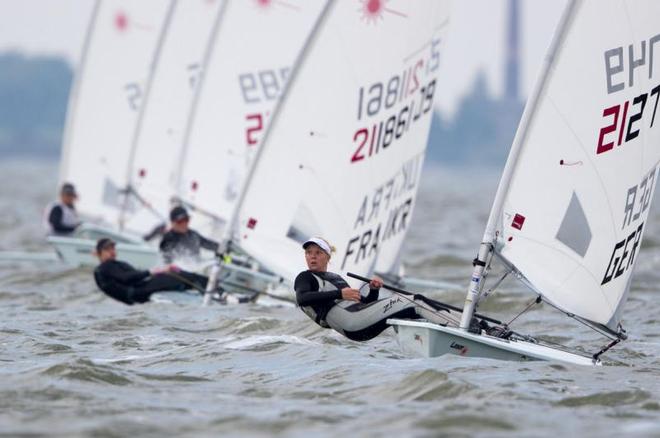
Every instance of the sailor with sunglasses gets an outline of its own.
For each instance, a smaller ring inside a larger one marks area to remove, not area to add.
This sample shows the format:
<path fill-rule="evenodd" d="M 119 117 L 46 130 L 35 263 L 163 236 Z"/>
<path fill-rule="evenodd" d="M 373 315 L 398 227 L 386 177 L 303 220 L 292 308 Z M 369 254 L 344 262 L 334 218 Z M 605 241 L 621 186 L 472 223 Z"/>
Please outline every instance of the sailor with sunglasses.
<path fill-rule="evenodd" d="M 189 224 L 190 218 L 186 209 L 180 205 L 172 209 L 170 213 L 171 228 L 163 237 L 160 243 L 160 250 L 166 263 L 171 263 L 176 259 L 195 259 L 199 258 L 201 248 L 218 253 L 219 243 L 206 238 L 197 232 L 189 228 Z"/>

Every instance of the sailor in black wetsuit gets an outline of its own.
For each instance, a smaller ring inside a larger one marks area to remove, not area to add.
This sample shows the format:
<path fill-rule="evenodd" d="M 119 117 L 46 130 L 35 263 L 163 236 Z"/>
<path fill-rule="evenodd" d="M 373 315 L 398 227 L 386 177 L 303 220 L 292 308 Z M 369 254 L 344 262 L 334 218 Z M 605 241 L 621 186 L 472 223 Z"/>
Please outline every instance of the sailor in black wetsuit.
<path fill-rule="evenodd" d="M 322 327 L 334 329 L 348 338 L 357 341 L 365 341 L 373 338 L 389 327 L 385 320 L 389 318 L 419 318 L 417 310 L 418 306 L 415 299 L 406 299 L 397 295 L 379 300 L 379 290 L 383 283 L 379 278 L 375 278 L 369 283 L 370 291 L 366 297 L 362 297 L 359 291 L 350 287 L 341 276 L 327 271 L 327 267 L 332 251 L 331 246 L 323 239 L 314 236 L 303 244 L 306 261 L 309 269 L 299 274 L 295 280 L 296 301 L 305 314 Z"/>
<path fill-rule="evenodd" d="M 47 210 L 45 224 L 49 234 L 56 235 L 71 235 L 81 223 L 78 217 L 75 207 L 75 202 L 78 196 L 73 184 L 68 183 L 64 183 L 61 188 L 60 193 L 60 201 L 50 204 Z"/>
<path fill-rule="evenodd" d="M 171 228 L 163 237 L 160 244 L 160 249 L 166 262 L 171 263 L 174 259 L 179 257 L 186 258 L 198 258 L 200 253 L 201 248 L 207 249 L 214 252 L 218 251 L 219 247 L 218 243 L 204 237 L 197 232 L 189 228 L 189 222 L 190 218 L 185 208 L 178 206 L 172 209 L 170 213 Z"/>
<path fill-rule="evenodd" d="M 181 291 L 191 289 L 204 290 L 208 281 L 207 277 L 179 270 L 176 266 L 170 265 L 160 268 L 155 268 L 151 270 L 137 270 L 127 263 L 116 260 L 115 242 L 107 238 L 102 238 L 97 242 L 96 253 L 101 263 L 95 268 L 94 277 L 99 288 L 110 297 L 129 305 L 147 302 L 152 294 L 159 291 Z"/>

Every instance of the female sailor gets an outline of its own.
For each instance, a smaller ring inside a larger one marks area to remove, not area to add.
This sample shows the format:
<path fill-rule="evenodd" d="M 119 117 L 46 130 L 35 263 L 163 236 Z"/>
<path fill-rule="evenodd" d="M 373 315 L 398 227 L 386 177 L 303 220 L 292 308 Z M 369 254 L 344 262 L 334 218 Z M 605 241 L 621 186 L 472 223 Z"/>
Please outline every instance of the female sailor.
<path fill-rule="evenodd" d="M 76 190 L 73 184 L 69 183 L 65 183 L 61 186 L 60 193 L 60 201 L 50 204 L 47 209 L 44 222 L 49 234 L 56 235 L 71 235 L 81 223 L 75 208 L 75 203 L 78 197 Z"/>
<path fill-rule="evenodd" d="M 354 341 L 367 341 L 378 335 L 389 326 L 385 321 L 389 318 L 410 318 L 415 319 L 428 316 L 423 303 L 417 300 L 422 296 L 406 297 L 395 295 L 387 298 L 379 299 L 379 290 L 384 283 L 377 276 L 371 280 L 369 294 L 364 298 L 358 290 L 351 288 L 342 277 L 327 270 L 333 249 L 327 241 L 318 237 L 312 237 L 303 244 L 306 262 L 309 269 L 300 273 L 295 280 L 296 300 L 302 311 L 323 328 L 331 328 Z"/>

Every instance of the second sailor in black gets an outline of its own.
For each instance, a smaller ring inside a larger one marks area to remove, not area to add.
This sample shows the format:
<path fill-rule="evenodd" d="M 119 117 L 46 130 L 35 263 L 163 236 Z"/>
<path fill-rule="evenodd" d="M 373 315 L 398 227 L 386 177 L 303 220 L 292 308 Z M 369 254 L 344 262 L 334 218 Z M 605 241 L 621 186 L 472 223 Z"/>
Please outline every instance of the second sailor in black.
<path fill-rule="evenodd" d="M 171 228 L 163 237 L 160 243 L 160 249 L 166 262 L 170 263 L 177 258 L 198 258 L 200 254 L 200 249 L 203 248 L 213 252 L 217 252 L 219 248 L 219 243 L 204 237 L 197 232 L 188 227 L 190 218 L 185 208 L 179 206 L 172 209 L 170 213 Z"/>
<path fill-rule="evenodd" d="M 150 270 L 139 270 L 125 262 L 116 260 L 115 242 L 110 239 L 104 238 L 97 241 L 97 254 L 101 263 L 96 268 L 94 272 L 94 278 L 99 288 L 110 297 L 129 305 L 147 302 L 153 293 L 161 291 L 182 291 L 190 289 L 205 290 L 208 281 L 207 277 L 177 269 L 174 265 L 170 265 L 162 268 L 157 268 Z"/>

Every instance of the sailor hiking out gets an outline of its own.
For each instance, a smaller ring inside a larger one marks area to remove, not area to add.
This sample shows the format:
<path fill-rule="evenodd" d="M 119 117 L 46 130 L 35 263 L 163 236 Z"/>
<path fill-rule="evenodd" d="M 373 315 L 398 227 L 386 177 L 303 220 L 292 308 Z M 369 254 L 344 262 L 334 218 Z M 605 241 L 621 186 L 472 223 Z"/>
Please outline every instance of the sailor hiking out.
<path fill-rule="evenodd" d="M 50 235 L 69 235 L 73 233 L 81 223 L 76 210 L 75 205 L 78 195 L 73 184 L 65 183 L 61 186 L 60 193 L 60 200 L 49 205 L 46 210 L 44 223 L 45 227 Z"/>
<path fill-rule="evenodd" d="M 171 228 L 163 237 L 160 243 L 160 249 L 166 262 L 170 263 L 179 258 L 191 258 L 195 259 L 199 258 L 201 247 L 210 251 L 217 252 L 220 245 L 216 242 L 206 238 L 196 231 L 189 228 L 190 217 L 186 209 L 180 205 L 172 209 L 170 213 Z"/>
<path fill-rule="evenodd" d="M 149 270 L 137 270 L 128 263 L 116 260 L 115 242 L 107 237 L 98 240 L 96 247 L 96 253 L 100 263 L 94 271 L 94 278 L 99 288 L 107 295 L 128 305 L 147 302 L 154 292 L 173 292 L 193 289 L 204 292 L 208 281 L 207 277 L 181 270 L 173 264 Z"/>
<path fill-rule="evenodd" d="M 372 339 L 389 327 L 386 321 L 390 318 L 433 318 L 432 312 L 425 310 L 424 302 L 432 301 L 418 295 L 413 298 L 406 298 L 396 295 L 381 299 L 379 295 L 383 282 L 379 277 L 373 278 L 369 284 L 370 290 L 366 297 L 360 295 L 359 290 L 351 288 L 340 275 L 326 271 L 332 252 L 332 248 L 325 239 L 313 236 L 303 244 L 306 262 L 309 269 L 300 273 L 295 280 L 296 300 L 302 311 L 323 328 L 331 328 L 352 340 L 363 341 Z"/>

